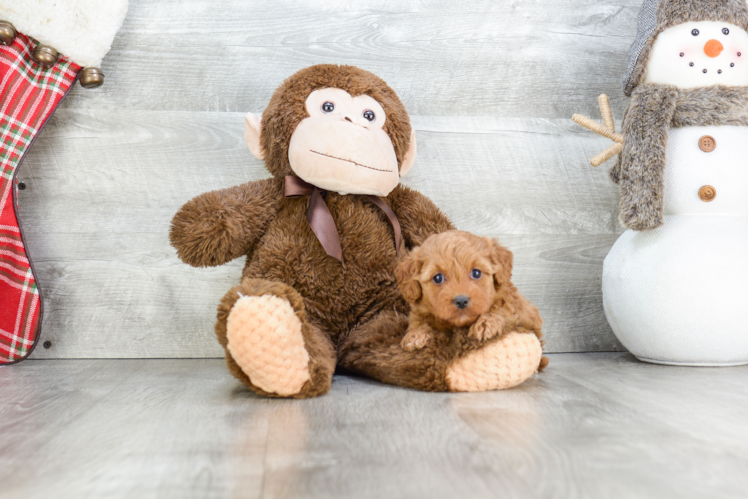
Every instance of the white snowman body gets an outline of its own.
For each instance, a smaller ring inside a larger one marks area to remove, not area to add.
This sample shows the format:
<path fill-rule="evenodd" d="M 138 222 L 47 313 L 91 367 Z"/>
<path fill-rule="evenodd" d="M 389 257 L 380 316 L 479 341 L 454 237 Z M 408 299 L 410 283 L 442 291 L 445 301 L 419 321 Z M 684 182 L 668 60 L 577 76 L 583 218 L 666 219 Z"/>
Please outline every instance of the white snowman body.
<path fill-rule="evenodd" d="M 664 224 L 656 229 L 644 231 L 627 230 L 614 245 L 604 262 L 602 286 L 605 312 L 612 329 L 624 346 L 640 359 L 655 363 L 697 365 L 725 365 L 748 364 L 748 127 L 743 126 L 671 127 L 668 137 L 664 175 Z M 748 86 L 748 33 L 733 25 L 708 21 L 685 23 L 663 31 L 654 43 L 644 82 L 674 84 L 682 89 L 719 84 L 731 86 Z M 723 47 L 715 54 L 716 41 Z"/>

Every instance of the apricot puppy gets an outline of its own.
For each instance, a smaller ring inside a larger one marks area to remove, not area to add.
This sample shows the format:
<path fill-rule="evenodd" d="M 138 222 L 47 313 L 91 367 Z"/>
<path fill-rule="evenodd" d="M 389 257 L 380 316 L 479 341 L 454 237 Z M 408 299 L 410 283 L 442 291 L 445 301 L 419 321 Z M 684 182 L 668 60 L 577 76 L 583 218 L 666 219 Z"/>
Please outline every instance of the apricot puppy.
<path fill-rule="evenodd" d="M 542 320 L 536 308 L 521 295 L 511 282 L 513 254 L 496 240 L 462 231 L 453 230 L 430 236 L 421 246 L 414 249 L 399 263 L 396 273 L 402 295 L 411 305 L 408 330 L 401 343 L 402 348 L 409 351 L 419 349 L 427 345 L 436 331 L 468 327 L 468 336 L 481 341 L 510 332 L 533 333 L 541 339 Z M 547 364 L 547 358 L 543 358 L 541 368 Z"/>

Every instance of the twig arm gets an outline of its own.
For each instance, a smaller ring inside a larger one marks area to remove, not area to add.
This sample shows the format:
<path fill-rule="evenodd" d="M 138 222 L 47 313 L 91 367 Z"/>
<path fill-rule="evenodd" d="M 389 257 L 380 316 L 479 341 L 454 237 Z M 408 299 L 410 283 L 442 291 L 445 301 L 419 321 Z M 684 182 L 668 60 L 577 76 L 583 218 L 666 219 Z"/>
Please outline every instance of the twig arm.
<path fill-rule="evenodd" d="M 623 143 L 623 138 L 622 134 L 614 132 L 614 130 L 591 119 L 579 114 L 574 114 L 571 119 L 580 125 L 593 131 L 618 143 Z"/>
<path fill-rule="evenodd" d="M 593 167 L 597 167 L 612 158 L 616 155 L 622 152 L 623 145 L 619 143 L 615 143 L 609 147 L 604 151 L 591 159 L 590 163 Z"/>
<path fill-rule="evenodd" d="M 608 96 L 605 94 L 601 94 L 598 99 L 600 109 L 603 120 L 606 126 L 614 132 L 615 132 L 615 126 Z"/>
<path fill-rule="evenodd" d="M 600 135 L 611 139 L 615 143 L 590 160 L 590 165 L 597 167 L 622 152 L 624 139 L 622 134 L 616 132 L 611 108 L 609 99 L 607 95 L 601 94 L 598 99 L 600 109 L 604 124 L 598 122 L 579 114 L 573 114 L 572 120 L 582 126 Z"/>

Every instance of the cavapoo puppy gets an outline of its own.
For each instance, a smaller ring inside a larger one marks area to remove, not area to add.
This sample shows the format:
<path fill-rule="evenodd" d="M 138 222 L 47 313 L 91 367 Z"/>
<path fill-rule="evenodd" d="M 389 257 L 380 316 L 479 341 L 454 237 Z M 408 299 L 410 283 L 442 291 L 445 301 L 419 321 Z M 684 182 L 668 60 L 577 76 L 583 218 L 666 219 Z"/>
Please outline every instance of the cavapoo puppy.
<path fill-rule="evenodd" d="M 537 309 L 519 293 L 511 282 L 513 254 L 494 239 L 480 237 L 464 231 L 452 230 L 429 237 L 421 246 L 414 249 L 399 263 L 396 273 L 402 295 L 411 305 L 408 331 L 400 343 L 403 349 L 410 351 L 422 348 L 428 344 L 436 332 L 468 328 L 467 336 L 476 340 L 483 341 L 514 331 L 533 334 L 541 338 L 542 320 Z M 544 356 L 540 364 L 541 369 L 547 365 L 548 361 Z"/>

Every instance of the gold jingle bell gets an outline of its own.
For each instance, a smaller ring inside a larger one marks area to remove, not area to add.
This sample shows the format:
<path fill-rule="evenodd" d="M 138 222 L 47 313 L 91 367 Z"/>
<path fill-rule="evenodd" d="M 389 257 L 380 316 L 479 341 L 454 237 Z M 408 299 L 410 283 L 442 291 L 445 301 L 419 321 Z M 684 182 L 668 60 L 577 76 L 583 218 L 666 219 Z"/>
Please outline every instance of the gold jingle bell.
<path fill-rule="evenodd" d="M 92 67 L 86 67 L 81 70 L 79 74 L 79 78 L 81 86 L 86 89 L 91 89 L 99 87 L 104 83 L 104 75 L 100 69 Z"/>
<path fill-rule="evenodd" d="M 59 54 L 54 48 L 45 45 L 39 44 L 33 51 L 31 56 L 33 60 L 42 66 L 46 68 L 53 66 L 59 58 Z"/>
<path fill-rule="evenodd" d="M 0 20 L 0 42 L 4 45 L 10 45 L 16 37 L 17 32 L 13 25 L 9 22 Z"/>

